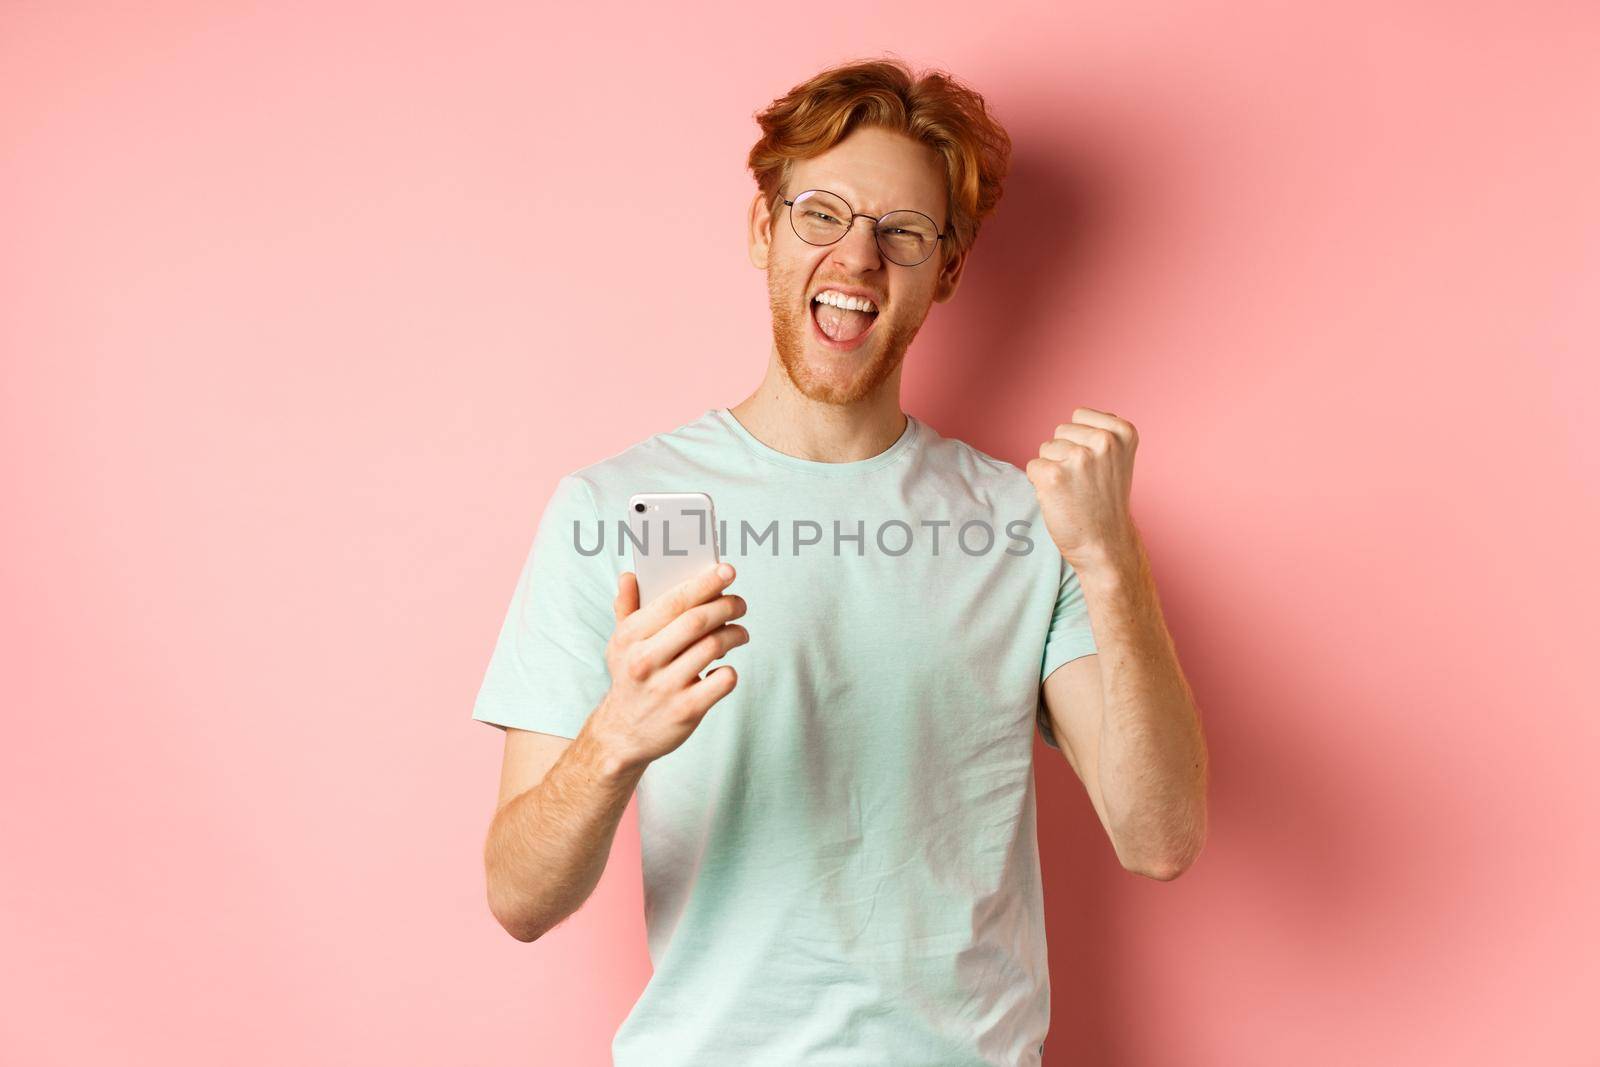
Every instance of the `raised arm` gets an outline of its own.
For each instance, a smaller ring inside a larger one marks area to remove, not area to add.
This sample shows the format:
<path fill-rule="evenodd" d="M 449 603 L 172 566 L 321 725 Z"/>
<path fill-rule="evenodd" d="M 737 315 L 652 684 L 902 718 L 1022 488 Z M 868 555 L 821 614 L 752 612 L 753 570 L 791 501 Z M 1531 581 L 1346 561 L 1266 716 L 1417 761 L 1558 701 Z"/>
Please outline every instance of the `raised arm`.
<path fill-rule="evenodd" d="M 1192 864 L 1206 840 L 1207 753 L 1195 703 L 1165 625 L 1141 545 L 1135 557 L 1077 570 L 1095 635 L 1097 653 L 1072 660 L 1053 671 L 1043 684 L 1044 701 L 1056 739 L 1082 782 L 1124 868 L 1161 881 L 1175 878 Z"/>
<path fill-rule="evenodd" d="M 1026 468 L 1053 541 L 1078 578 L 1098 651 L 1058 667 L 1043 683 L 1043 697 L 1055 735 L 1087 789 L 1121 862 L 1127 869 L 1162 881 L 1174 878 L 1194 862 L 1207 834 L 1208 757 L 1196 705 L 1164 622 L 1144 545 L 1130 515 L 1131 482 L 1138 435 L 1134 425 L 1114 414 L 1080 406 L 1069 423 L 1060 424 Z"/>

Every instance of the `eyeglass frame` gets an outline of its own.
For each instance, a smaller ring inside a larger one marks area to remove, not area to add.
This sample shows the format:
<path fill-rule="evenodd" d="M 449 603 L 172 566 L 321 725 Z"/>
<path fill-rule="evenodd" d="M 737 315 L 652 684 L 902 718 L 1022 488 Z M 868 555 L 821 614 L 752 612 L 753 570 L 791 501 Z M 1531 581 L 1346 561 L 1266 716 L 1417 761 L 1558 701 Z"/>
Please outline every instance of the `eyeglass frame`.
<path fill-rule="evenodd" d="M 792 230 L 800 240 L 814 247 L 828 247 L 839 242 L 850 233 L 856 218 L 863 217 L 871 219 L 874 224 L 873 234 L 874 244 L 888 261 L 907 268 L 919 266 L 933 257 L 935 251 L 941 247 L 938 242 L 944 241 L 949 234 L 948 230 L 941 232 L 932 217 L 915 209 L 895 209 L 878 216 L 855 212 L 846 198 L 829 190 L 818 188 L 802 190 L 793 200 L 786 198 L 780 189 L 778 200 L 790 208 L 789 216 Z M 935 230 L 935 245 L 924 259 L 912 264 L 905 264 L 891 258 L 879 243 L 877 225 L 885 215 L 897 213 L 903 211 L 917 214 L 928 220 Z M 808 193 L 825 193 L 838 199 L 851 213 L 844 230 L 832 241 L 824 243 L 811 242 L 801 235 L 794 221 L 792 209 L 796 202 Z"/>

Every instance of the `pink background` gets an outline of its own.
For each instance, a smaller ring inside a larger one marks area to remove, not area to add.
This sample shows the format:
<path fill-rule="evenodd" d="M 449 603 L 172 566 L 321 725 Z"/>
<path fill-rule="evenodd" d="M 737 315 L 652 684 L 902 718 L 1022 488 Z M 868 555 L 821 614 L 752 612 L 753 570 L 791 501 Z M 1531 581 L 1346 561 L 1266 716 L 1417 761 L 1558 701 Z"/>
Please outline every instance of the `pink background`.
<path fill-rule="evenodd" d="M 1213 837 L 1196 867 L 1170 885 L 1122 873 L 1065 761 L 1038 749 L 1055 1012 L 1046 1062 L 1131 1065 L 1594 1064 L 1600 859 L 1593 661 L 1599 448 L 1579 424 L 1595 395 L 1600 337 L 1600 17 L 1591 4 L 1116 4 L 835 6 L 832 37 L 798 37 L 784 4 L 684 8 L 508 5 L 7 4 L 0 12 L 0 429 L 8 523 L 0 562 L 6 737 L 0 748 L 0 1060 L 33 1064 L 343 1063 L 606 1064 L 611 1036 L 647 977 L 636 826 L 631 808 L 599 891 L 578 915 L 534 946 L 513 942 L 488 915 L 479 868 L 501 743 L 468 713 L 542 504 L 559 475 L 750 392 L 769 345 L 763 282 L 742 248 L 753 111 L 826 63 L 885 50 L 955 71 L 985 92 L 1017 142 L 1014 176 L 954 304 L 936 308 L 909 358 L 905 405 L 941 430 L 1018 463 L 1079 403 L 1128 415 L 1143 433 L 1135 500 L 1176 640 L 1204 713 L 1214 756 Z M 666 193 L 695 221 L 673 236 L 649 212 Z"/>

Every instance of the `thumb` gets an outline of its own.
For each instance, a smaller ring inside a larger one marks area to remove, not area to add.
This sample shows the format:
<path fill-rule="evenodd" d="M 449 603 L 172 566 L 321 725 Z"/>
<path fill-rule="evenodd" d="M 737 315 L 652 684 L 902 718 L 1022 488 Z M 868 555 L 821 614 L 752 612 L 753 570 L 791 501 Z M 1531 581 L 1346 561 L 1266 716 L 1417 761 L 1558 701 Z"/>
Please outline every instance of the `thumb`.
<path fill-rule="evenodd" d="M 614 610 L 616 621 L 621 622 L 639 608 L 639 593 L 636 575 L 630 571 L 623 571 L 619 577 L 618 593 L 614 601 Z"/>

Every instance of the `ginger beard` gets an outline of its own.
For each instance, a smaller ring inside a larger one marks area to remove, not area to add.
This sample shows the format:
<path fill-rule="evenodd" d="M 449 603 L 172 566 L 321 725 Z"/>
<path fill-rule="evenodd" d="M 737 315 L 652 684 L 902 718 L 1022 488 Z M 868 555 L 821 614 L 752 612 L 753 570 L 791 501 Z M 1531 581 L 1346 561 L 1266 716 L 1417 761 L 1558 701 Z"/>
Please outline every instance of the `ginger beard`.
<path fill-rule="evenodd" d="M 912 323 L 892 318 L 882 309 L 870 335 L 857 350 L 837 353 L 812 342 L 809 301 L 796 308 L 796 293 L 804 302 L 806 287 L 796 275 L 773 268 L 767 272 L 775 347 L 783 370 L 798 391 L 812 401 L 845 406 L 871 396 L 898 368 L 927 311 Z"/>

